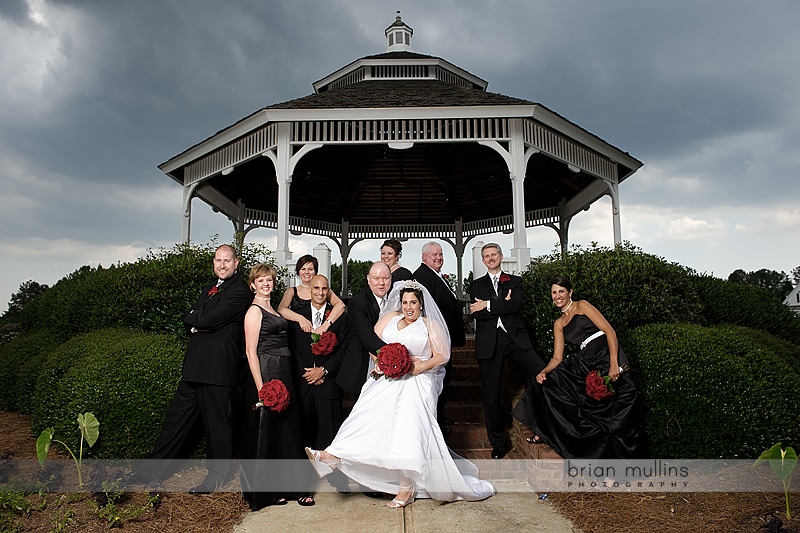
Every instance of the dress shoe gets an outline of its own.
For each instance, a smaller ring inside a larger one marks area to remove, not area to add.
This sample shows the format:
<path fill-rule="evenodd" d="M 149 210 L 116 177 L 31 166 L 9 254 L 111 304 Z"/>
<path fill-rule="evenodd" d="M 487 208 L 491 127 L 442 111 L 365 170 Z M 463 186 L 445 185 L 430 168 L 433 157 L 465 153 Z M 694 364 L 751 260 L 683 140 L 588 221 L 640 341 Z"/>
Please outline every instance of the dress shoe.
<path fill-rule="evenodd" d="M 192 495 L 199 495 L 210 494 L 214 492 L 215 488 L 204 484 L 201 484 L 196 486 L 189 489 L 188 493 Z"/>
<path fill-rule="evenodd" d="M 305 452 L 312 464 L 318 476 L 322 478 L 332 473 L 338 464 L 338 460 L 332 463 L 327 463 L 322 460 L 320 452 L 309 447 L 305 447 Z"/>
<path fill-rule="evenodd" d="M 401 485 L 399 486 L 400 492 L 397 494 L 404 493 L 410 494 L 405 500 L 401 500 L 396 497 L 387 503 L 387 507 L 395 509 L 398 508 L 403 508 L 413 503 L 415 500 L 416 488 L 412 481 L 412 484 L 407 486 Z"/>
<path fill-rule="evenodd" d="M 497 448 L 493 448 L 492 453 L 491 455 L 492 459 L 501 459 L 510 451 L 510 447 L 508 445 L 504 445 L 504 446 Z"/>
<path fill-rule="evenodd" d="M 266 507 L 273 506 L 278 506 L 285 505 L 289 502 L 284 498 L 277 498 L 279 499 L 268 502 L 250 502 L 249 506 L 250 512 L 256 512 Z"/>

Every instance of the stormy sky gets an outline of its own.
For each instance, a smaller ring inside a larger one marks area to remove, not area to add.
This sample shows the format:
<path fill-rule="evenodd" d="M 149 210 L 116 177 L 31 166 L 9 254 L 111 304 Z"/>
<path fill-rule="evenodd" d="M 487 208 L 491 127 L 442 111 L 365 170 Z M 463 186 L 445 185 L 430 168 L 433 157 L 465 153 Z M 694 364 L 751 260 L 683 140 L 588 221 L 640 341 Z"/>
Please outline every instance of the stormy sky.
<path fill-rule="evenodd" d="M 414 29 L 413 51 L 443 58 L 490 82 L 488 90 L 540 103 L 644 162 L 645 166 L 620 186 L 623 240 L 667 259 L 722 278 L 735 269 L 789 271 L 800 264 L 800 71 L 796 57 L 800 48 L 800 3 L 793 0 L 750 1 L 430 0 L 286 0 L 1 0 L 0 9 L 0 248 L 4 262 L 0 284 L 0 311 L 25 279 L 51 284 L 81 266 L 136 260 L 150 248 L 169 247 L 180 240 L 181 188 L 157 169 L 157 165 L 262 107 L 311 94 L 311 84 L 356 59 L 386 51 L 384 31 L 400 9 L 404 21 Z M 570 242 L 613 244 L 610 201 L 605 198 L 571 221 Z M 205 243 L 215 234 L 228 241 L 234 231 L 230 221 L 195 200 L 192 239 Z M 527 232 L 533 257 L 552 251 L 558 238 L 551 229 L 534 227 Z M 296 257 L 324 241 L 340 261 L 334 242 L 314 237 L 294 237 L 290 245 Z M 378 241 L 366 241 L 355 247 L 356 259 L 377 259 Z M 421 241 L 409 241 L 402 262 L 413 269 L 418 264 Z M 274 230 L 251 231 L 248 239 L 275 245 Z M 446 248 L 445 271 L 455 272 L 455 256 Z M 496 240 L 510 249 L 510 236 L 487 236 L 481 240 Z"/>

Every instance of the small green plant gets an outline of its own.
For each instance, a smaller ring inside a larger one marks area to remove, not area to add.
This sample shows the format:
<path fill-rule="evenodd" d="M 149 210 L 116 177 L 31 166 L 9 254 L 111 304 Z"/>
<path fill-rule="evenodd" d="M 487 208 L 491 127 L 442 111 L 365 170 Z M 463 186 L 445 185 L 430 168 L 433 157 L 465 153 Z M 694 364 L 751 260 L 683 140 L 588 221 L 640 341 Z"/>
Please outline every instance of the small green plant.
<path fill-rule="evenodd" d="M 58 533 L 65 531 L 68 524 L 73 521 L 75 511 L 71 509 L 67 509 L 63 511 L 63 515 L 60 509 L 54 516 L 51 521 L 53 528 L 51 531 Z"/>
<path fill-rule="evenodd" d="M 72 457 L 76 464 L 78 476 L 78 483 L 79 487 L 83 487 L 82 469 L 81 465 L 83 452 L 83 446 L 84 440 L 88 443 L 89 447 L 93 447 L 99 436 L 99 422 L 92 412 L 87 413 L 78 415 L 77 420 L 78 427 L 80 431 L 80 439 L 79 454 L 77 458 L 70 448 L 63 442 L 53 438 L 54 434 L 54 430 L 52 427 L 44 429 L 38 438 L 36 444 L 37 457 L 41 466 L 44 467 L 46 459 L 48 453 L 52 442 L 56 442 L 62 445 Z"/>
<path fill-rule="evenodd" d="M 764 461 L 768 461 L 771 468 L 783 485 L 785 495 L 786 511 L 786 515 L 787 519 L 791 519 L 791 515 L 790 498 L 791 498 L 790 487 L 791 478 L 793 471 L 797 464 L 797 456 L 793 448 L 788 447 L 784 450 L 779 442 L 766 451 L 765 450 L 752 466 L 756 466 Z"/>
<path fill-rule="evenodd" d="M 130 520 L 137 518 L 149 508 L 154 508 L 160 498 L 160 493 L 148 493 L 146 501 L 144 505 L 138 506 L 134 504 L 123 506 L 118 505 L 124 493 L 119 490 L 118 481 L 111 482 L 103 482 L 102 487 L 102 492 L 96 494 L 95 499 L 95 509 L 99 517 L 107 520 L 109 524 L 109 528 L 121 527 L 124 522 Z"/>
<path fill-rule="evenodd" d="M 4 509 L 9 509 L 13 511 L 22 513 L 26 516 L 30 514 L 31 508 L 31 502 L 25 495 L 19 492 L 11 491 L 2 491 L 0 494 L 0 507 Z"/>

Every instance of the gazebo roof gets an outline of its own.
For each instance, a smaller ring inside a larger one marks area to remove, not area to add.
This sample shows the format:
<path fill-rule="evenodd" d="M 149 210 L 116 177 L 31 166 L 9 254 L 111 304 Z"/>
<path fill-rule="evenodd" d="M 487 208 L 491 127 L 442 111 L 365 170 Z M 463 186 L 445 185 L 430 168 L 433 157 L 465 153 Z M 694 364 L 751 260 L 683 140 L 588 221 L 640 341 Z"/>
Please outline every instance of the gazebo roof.
<path fill-rule="evenodd" d="M 314 94 L 264 107 L 170 159 L 158 167 L 182 185 L 200 184 L 195 194 L 233 219 L 244 205 L 246 223 L 276 228 L 279 192 L 276 157 L 279 135 L 287 136 L 291 156 L 289 210 L 292 231 L 337 237 L 341 224 L 374 228 L 375 235 L 392 230 L 397 237 L 446 235 L 456 220 L 473 225 L 464 235 L 473 235 L 510 230 L 513 196 L 506 153 L 514 139 L 523 139 L 527 150 L 523 201 L 527 226 L 558 223 L 559 207 L 569 203 L 570 217 L 607 192 L 599 178 L 618 184 L 642 166 L 641 162 L 537 102 L 486 91 L 488 82 L 441 58 L 408 51 L 412 30 L 403 24 L 399 18 L 386 30 L 390 51 L 358 59 L 314 83 Z M 290 128 L 278 134 L 280 124 Z"/>

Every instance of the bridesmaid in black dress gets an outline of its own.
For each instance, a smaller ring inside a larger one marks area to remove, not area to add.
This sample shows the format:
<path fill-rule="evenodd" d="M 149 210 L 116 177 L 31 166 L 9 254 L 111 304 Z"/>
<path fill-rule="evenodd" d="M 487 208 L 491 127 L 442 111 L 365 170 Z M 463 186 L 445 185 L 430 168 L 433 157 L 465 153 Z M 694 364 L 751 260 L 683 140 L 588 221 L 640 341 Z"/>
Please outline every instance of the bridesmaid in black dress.
<path fill-rule="evenodd" d="M 312 255 L 307 254 L 300 257 L 296 263 L 296 271 L 300 284 L 290 290 L 286 290 L 277 310 L 286 320 L 297 322 L 304 332 L 321 334 L 328 330 L 345 311 L 345 304 L 332 290 L 328 291 L 327 300 L 333 307 L 329 316 L 319 327 L 313 329 L 313 324 L 302 314 L 304 309 L 310 306 L 311 298 L 310 280 L 318 273 L 318 259 Z"/>
<path fill-rule="evenodd" d="M 391 273 L 391 281 L 393 287 L 395 282 L 400 281 L 409 280 L 413 278 L 412 272 L 408 269 L 400 265 L 398 261 L 402 255 L 402 245 L 400 241 L 396 239 L 386 239 L 380 249 L 381 261 L 389 266 Z"/>
<path fill-rule="evenodd" d="M 283 505 L 290 499 L 296 499 L 301 506 L 310 506 L 316 503 L 308 490 L 295 490 L 299 487 L 311 487 L 313 472 L 302 467 L 298 474 L 299 461 L 252 461 L 252 459 L 306 459 L 301 436 L 301 420 L 294 387 L 291 360 L 287 337 L 287 322 L 270 306 L 270 297 L 277 274 L 268 264 L 257 264 L 251 269 L 249 277 L 250 288 L 255 291 L 255 299 L 245 317 L 245 344 L 250 376 L 244 393 L 248 406 L 255 405 L 258 400 L 258 393 L 263 383 L 276 379 L 282 381 L 289 393 L 289 406 L 280 413 L 265 407 L 250 411 L 245 415 L 246 433 L 242 456 L 244 460 L 240 478 L 243 496 L 249 502 L 251 510 L 257 510 L 269 505 Z M 273 491 L 268 492 L 261 490 L 267 482 Z"/>
<path fill-rule="evenodd" d="M 600 312 L 586 300 L 572 300 L 572 285 L 568 278 L 559 276 L 554 279 L 551 286 L 551 298 L 563 314 L 554 322 L 554 354 L 548 364 L 528 387 L 514 410 L 514 416 L 533 431 L 534 436 L 528 439 L 529 443 L 544 442 L 564 458 L 597 458 L 620 459 L 640 457 L 643 453 L 640 435 L 639 419 L 641 399 L 627 367 L 628 361 L 618 342 L 615 331 Z M 586 378 L 589 373 L 596 370 L 603 376 L 608 376 L 615 391 L 612 397 L 596 400 L 587 394 Z M 579 353 L 564 359 L 565 340 L 582 348 Z"/>

